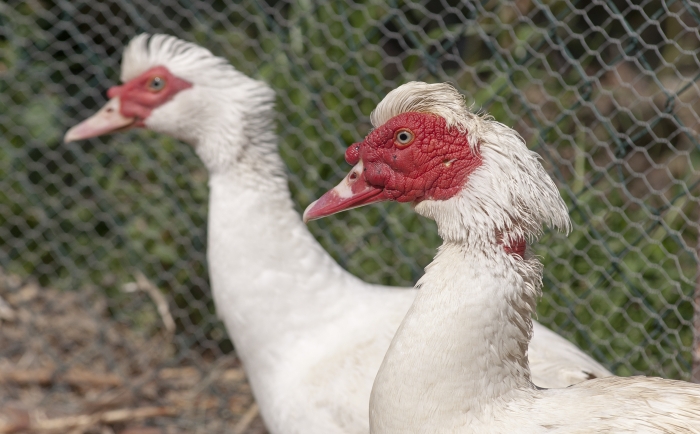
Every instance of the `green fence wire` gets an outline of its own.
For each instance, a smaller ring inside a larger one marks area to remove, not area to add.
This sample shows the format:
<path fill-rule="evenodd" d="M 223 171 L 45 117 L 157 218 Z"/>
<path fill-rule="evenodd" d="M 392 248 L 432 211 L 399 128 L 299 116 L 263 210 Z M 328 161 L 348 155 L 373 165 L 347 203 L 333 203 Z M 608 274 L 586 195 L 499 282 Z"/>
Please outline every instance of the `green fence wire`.
<path fill-rule="evenodd" d="M 280 144 L 299 211 L 340 179 L 346 170 L 342 150 L 369 131 L 368 114 L 388 91 L 409 80 L 450 81 L 465 94 L 469 103 L 520 131 L 530 147 L 539 152 L 569 205 L 575 229 L 569 236 L 549 234 L 535 247 L 545 261 L 545 294 L 538 308 L 538 319 L 571 340 L 619 375 L 645 374 L 690 379 L 693 341 L 693 299 L 697 278 L 699 126 L 700 88 L 700 5 L 686 1 L 631 0 L 397 1 L 198 1 L 194 0 L 8 1 L 0 4 L 0 262 L 5 271 L 48 287 L 101 297 L 106 302 L 106 322 L 129 325 L 147 336 L 161 327 L 150 299 L 121 291 L 140 272 L 165 294 L 177 326 L 173 358 L 223 357 L 234 349 L 216 318 L 208 284 L 205 254 L 207 174 L 190 147 L 163 136 L 141 131 L 78 143 L 61 143 L 65 130 L 103 105 L 107 88 L 118 82 L 120 55 L 127 40 L 142 32 L 168 33 L 205 46 L 243 72 L 272 84 L 278 96 Z M 439 241 L 433 224 L 416 216 L 406 207 L 392 204 L 342 214 L 310 226 L 317 237 L 342 265 L 369 282 L 411 286 L 433 256 Z M 15 357 L 0 347 L 0 357 Z"/>

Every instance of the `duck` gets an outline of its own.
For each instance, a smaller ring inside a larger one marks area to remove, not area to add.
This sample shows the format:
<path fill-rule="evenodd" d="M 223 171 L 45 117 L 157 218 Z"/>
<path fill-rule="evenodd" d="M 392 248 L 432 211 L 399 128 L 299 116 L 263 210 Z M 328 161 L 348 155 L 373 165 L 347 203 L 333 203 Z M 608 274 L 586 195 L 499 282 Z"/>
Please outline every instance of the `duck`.
<path fill-rule="evenodd" d="M 363 141 L 349 146 L 344 157 L 353 167 L 343 180 L 304 210 L 305 222 L 348 209 L 385 201 L 409 202 L 418 214 L 435 220 L 443 243 L 415 287 L 420 289 L 391 342 L 373 385 L 369 407 L 371 434 L 396 433 L 700 433 L 700 384 L 644 376 L 594 378 L 566 388 L 543 388 L 536 385 L 530 358 L 533 329 L 532 315 L 541 294 L 543 266 L 530 247 L 546 227 L 568 232 L 571 226 L 566 206 L 555 184 L 541 164 L 537 154 L 529 150 L 517 132 L 487 116 L 474 114 L 466 107 L 463 96 L 449 83 L 410 82 L 391 91 L 377 106 L 370 119 L 374 128 Z"/>
<path fill-rule="evenodd" d="M 284 164 L 278 152 L 278 139 L 275 129 L 275 92 L 265 83 L 246 76 L 225 60 L 200 46 L 165 34 L 135 36 L 122 52 L 121 84 L 107 90 L 108 101 L 97 113 L 67 131 L 64 140 L 75 141 L 141 127 L 176 138 L 192 147 L 209 172 L 209 192 L 207 258 L 210 283 L 215 307 L 243 365 L 266 427 L 273 434 L 303 433 L 307 434 L 366 433 L 370 430 L 367 414 L 372 384 L 395 332 L 416 296 L 417 290 L 369 284 L 348 272 L 333 260 L 308 230 L 292 201 Z M 562 387 L 593 377 L 610 376 L 610 372 L 563 337 L 538 324 L 533 342 L 542 361 L 532 365 L 538 385 Z"/>

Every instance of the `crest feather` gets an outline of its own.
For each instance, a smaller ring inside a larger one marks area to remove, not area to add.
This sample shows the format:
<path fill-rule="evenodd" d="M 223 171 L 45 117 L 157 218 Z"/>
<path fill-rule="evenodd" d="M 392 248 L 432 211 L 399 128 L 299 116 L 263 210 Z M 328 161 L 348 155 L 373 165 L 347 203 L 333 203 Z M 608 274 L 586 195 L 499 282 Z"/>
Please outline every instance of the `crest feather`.
<path fill-rule="evenodd" d="M 403 113 L 413 112 L 426 113 L 432 113 L 445 119 L 448 128 L 455 128 L 465 135 L 469 131 L 469 143 L 474 150 L 479 142 L 475 140 L 479 135 L 479 127 L 482 120 L 479 115 L 471 112 L 466 106 L 464 97 L 455 87 L 448 83 L 441 83 L 431 84 L 413 81 L 405 84 L 389 92 L 386 96 L 377 106 L 370 116 L 371 123 L 376 128 L 382 125 L 392 118 Z"/>
<path fill-rule="evenodd" d="M 133 38 L 124 50 L 121 67 L 121 81 L 126 82 L 138 76 L 144 72 L 156 66 L 165 66 L 171 73 L 192 83 L 202 85 L 215 85 L 222 79 L 230 79 L 231 75 L 241 74 L 223 58 L 214 55 L 208 50 L 193 43 L 181 40 L 173 36 L 161 34 L 150 35 L 144 33 Z"/>

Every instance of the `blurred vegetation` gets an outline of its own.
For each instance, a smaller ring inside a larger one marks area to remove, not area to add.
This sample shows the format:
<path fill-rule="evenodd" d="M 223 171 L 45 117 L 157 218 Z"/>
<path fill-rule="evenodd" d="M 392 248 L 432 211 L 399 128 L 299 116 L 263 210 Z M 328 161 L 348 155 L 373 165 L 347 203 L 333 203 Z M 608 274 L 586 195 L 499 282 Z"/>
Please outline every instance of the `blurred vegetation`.
<path fill-rule="evenodd" d="M 619 374 L 644 373 L 687 379 L 689 375 L 693 309 L 691 302 L 696 281 L 697 197 L 698 63 L 700 8 L 685 1 L 597 2 L 519 0 L 510 2 L 402 1 L 248 1 L 238 2 L 175 0 L 152 3 L 133 1 L 37 1 L 0 3 L 0 265 L 15 273 L 37 276 L 42 284 L 68 289 L 95 284 L 112 296 L 113 315 L 137 323 L 136 307 L 119 289 L 139 269 L 174 297 L 181 342 L 217 352 L 231 350 L 216 320 L 208 288 L 205 259 L 207 174 L 190 148 L 169 138 L 142 131 L 66 145 L 60 139 L 67 128 L 95 111 L 105 100 L 104 91 L 118 80 L 119 57 L 124 43 L 141 31 L 170 33 L 201 44 L 225 57 L 245 73 L 270 83 L 278 92 L 280 147 L 290 172 L 290 187 L 300 210 L 339 179 L 347 168 L 343 160 L 343 149 L 369 132 L 368 115 L 385 93 L 408 80 L 451 81 L 466 94 L 467 102 L 520 131 L 530 147 L 540 153 L 569 205 L 575 229 L 570 235 L 548 234 L 535 248 L 546 264 L 545 294 L 538 308 L 539 320 L 568 337 Z M 367 280 L 392 285 L 411 285 L 421 274 L 439 242 L 433 223 L 414 215 L 408 207 L 390 204 L 353 211 L 310 225 L 320 241 L 347 269 Z"/>

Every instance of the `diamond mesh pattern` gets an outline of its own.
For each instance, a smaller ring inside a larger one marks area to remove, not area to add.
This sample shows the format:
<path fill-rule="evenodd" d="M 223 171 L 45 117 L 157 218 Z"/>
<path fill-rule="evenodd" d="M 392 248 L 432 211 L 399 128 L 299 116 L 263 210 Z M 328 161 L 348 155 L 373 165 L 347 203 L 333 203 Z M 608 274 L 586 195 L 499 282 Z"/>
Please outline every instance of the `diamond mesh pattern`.
<path fill-rule="evenodd" d="M 0 265 L 10 273 L 37 280 L 38 284 L 105 300 L 104 324 L 126 324 L 142 333 L 161 333 L 152 299 L 120 290 L 140 272 L 165 293 L 176 325 L 173 356 L 203 371 L 202 357 L 213 360 L 233 350 L 215 316 L 205 271 L 207 173 L 189 146 L 144 130 L 67 145 L 60 140 L 68 127 L 90 115 L 105 102 L 105 89 L 117 82 L 123 44 L 140 32 L 163 32 L 196 42 L 229 59 L 241 71 L 270 83 L 278 93 L 280 148 L 289 168 L 290 186 L 300 210 L 344 175 L 343 148 L 369 132 L 368 113 L 389 90 L 409 80 L 450 81 L 466 94 L 468 102 L 518 130 L 543 159 L 569 205 L 575 229 L 567 236 L 549 233 L 536 248 L 546 264 L 544 297 L 538 307 L 539 320 L 575 342 L 619 375 L 645 374 L 690 380 L 692 363 L 694 295 L 697 280 L 698 196 L 700 77 L 700 7 L 688 1 L 591 1 L 559 0 L 378 2 L 370 0 L 315 2 L 255 1 L 140 0 L 0 2 Z M 368 281 L 411 286 L 439 245 L 433 223 L 415 216 L 407 207 L 388 204 L 342 214 L 310 225 L 312 230 L 339 262 Z M 14 355 L 0 348 L 0 356 L 10 361 Z M 96 335 L 95 346 L 110 345 Z"/>

